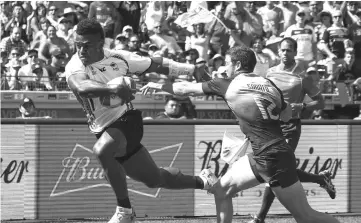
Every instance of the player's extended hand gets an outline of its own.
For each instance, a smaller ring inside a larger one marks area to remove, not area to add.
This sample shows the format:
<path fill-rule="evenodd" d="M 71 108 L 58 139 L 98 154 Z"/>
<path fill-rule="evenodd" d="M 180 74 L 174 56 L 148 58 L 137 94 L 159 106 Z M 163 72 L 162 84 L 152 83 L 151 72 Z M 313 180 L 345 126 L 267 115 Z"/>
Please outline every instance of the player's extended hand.
<path fill-rule="evenodd" d="M 297 115 L 301 114 L 303 108 L 303 104 L 301 103 L 293 103 L 291 104 L 292 112 L 292 117 L 299 116 Z"/>
<path fill-rule="evenodd" d="M 154 93 L 157 90 L 161 90 L 162 88 L 162 84 L 151 82 L 149 82 L 149 83 L 142 87 L 140 90 L 141 91 L 143 95 L 145 95 L 149 93 L 150 94 Z"/>
<path fill-rule="evenodd" d="M 195 69 L 193 75 L 196 81 L 198 82 L 202 82 L 210 80 L 212 78 L 206 73 L 205 68 L 206 68 L 205 64 L 201 63 L 203 64 L 197 64 L 195 65 Z"/>

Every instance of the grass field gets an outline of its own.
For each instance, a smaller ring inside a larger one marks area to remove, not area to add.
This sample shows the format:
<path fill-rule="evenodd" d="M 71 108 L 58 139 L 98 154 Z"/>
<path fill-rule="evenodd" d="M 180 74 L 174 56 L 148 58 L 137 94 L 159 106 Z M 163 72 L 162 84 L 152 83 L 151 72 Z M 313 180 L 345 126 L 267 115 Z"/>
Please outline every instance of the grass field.
<path fill-rule="evenodd" d="M 160 219 L 137 219 L 137 222 L 142 223 L 215 223 L 217 219 L 213 218 L 162 218 Z M 85 223 L 105 223 L 108 221 L 104 220 L 65 220 L 59 219 L 61 220 L 47 220 L 49 221 L 41 220 L 27 220 L 19 221 L 21 220 L 7 221 L 2 221 L 0 222 L 18 223 L 22 222 L 27 223 Z M 285 215 L 287 216 L 270 216 L 266 219 L 266 223 L 297 223 L 291 216 Z M 334 216 L 342 223 L 361 223 L 361 214 L 359 215 L 350 215 Z M 236 216 L 232 222 L 239 223 L 246 223 L 251 219 L 250 216 L 241 216 L 243 217 Z"/>

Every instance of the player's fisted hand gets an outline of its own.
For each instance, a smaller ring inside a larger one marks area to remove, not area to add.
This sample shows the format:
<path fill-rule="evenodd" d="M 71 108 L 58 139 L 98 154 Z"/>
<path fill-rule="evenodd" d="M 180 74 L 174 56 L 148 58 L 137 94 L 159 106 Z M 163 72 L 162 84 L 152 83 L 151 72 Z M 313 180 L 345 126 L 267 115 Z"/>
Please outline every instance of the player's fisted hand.
<path fill-rule="evenodd" d="M 124 100 L 124 103 L 128 103 L 135 99 L 135 95 L 134 97 L 132 89 L 127 86 L 128 85 L 122 84 L 118 84 L 120 85 L 116 85 L 115 94 L 116 95 L 123 100 Z"/>
<path fill-rule="evenodd" d="M 291 104 L 292 112 L 292 117 L 296 116 L 300 114 L 303 108 L 303 104 L 301 103 L 293 103 Z"/>
<path fill-rule="evenodd" d="M 145 95 L 149 93 L 150 95 L 156 91 L 157 90 L 161 90 L 162 88 L 162 84 L 151 82 L 149 82 L 149 83 L 142 87 L 140 90 L 141 91 L 143 95 Z"/>
<path fill-rule="evenodd" d="M 211 79 L 208 74 L 207 74 L 205 69 L 206 67 L 204 63 L 199 63 L 201 64 L 197 64 L 195 65 L 195 69 L 193 75 L 193 76 L 197 82 L 207 81 Z"/>

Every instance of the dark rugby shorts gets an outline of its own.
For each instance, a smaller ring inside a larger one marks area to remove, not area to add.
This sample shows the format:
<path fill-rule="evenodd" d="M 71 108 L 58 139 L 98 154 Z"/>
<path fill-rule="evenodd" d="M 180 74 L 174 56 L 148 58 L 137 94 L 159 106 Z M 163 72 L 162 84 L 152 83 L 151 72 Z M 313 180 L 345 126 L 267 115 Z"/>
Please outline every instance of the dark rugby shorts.
<path fill-rule="evenodd" d="M 299 119 L 291 119 L 291 120 L 287 122 L 282 122 L 281 120 L 281 126 L 283 134 L 284 137 L 286 138 L 288 143 L 294 152 L 296 150 L 301 134 L 301 120 Z"/>
<path fill-rule="evenodd" d="M 124 115 L 107 127 L 100 133 L 95 136 L 99 139 L 104 132 L 108 132 L 111 136 L 110 130 L 113 128 L 118 129 L 125 137 L 127 141 L 127 146 L 125 155 L 116 159 L 120 162 L 122 162 L 128 159 L 139 151 L 143 146 L 141 143 L 144 131 L 143 124 L 143 120 L 142 116 L 141 111 L 137 110 L 129 110 Z"/>
<path fill-rule="evenodd" d="M 279 142 L 269 146 L 264 149 L 261 153 L 256 155 L 253 153 L 248 154 L 251 167 L 256 177 L 260 183 L 268 183 L 272 187 L 276 187 L 280 186 L 284 188 L 291 186 L 299 180 L 296 170 L 296 160 L 294 152 L 290 148 L 284 139 Z"/>

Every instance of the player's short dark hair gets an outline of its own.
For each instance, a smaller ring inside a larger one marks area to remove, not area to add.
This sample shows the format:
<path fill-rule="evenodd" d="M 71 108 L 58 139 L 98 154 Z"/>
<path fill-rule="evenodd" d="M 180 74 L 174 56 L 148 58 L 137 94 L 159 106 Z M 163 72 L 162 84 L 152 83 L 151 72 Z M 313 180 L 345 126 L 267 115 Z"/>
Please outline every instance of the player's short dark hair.
<path fill-rule="evenodd" d="M 105 38 L 104 32 L 102 27 L 99 22 L 95 19 L 87 19 L 89 18 L 81 20 L 77 25 L 76 32 L 79 35 L 87 35 L 96 34 L 100 34 L 102 40 L 106 39 Z"/>
<path fill-rule="evenodd" d="M 294 51 L 297 52 L 297 47 L 298 49 L 297 42 L 297 41 L 290 37 L 286 37 L 284 38 L 280 41 L 278 46 L 280 50 L 281 46 L 281 44 L 286 41 L 288 41 L 292 43 Z"/>
<path fill-rule="evenodd" d="M 230 56 L 232 64 L 234 64 L 238 62 L 239 61 L 240 62 L 242 66 L 242 70 L 249 72 L 253 72 L 256 65 L 257 61 L 254 51 L 249 48 L 245 46 L 237 46 L 229 49 L 226 54 Z"/>

